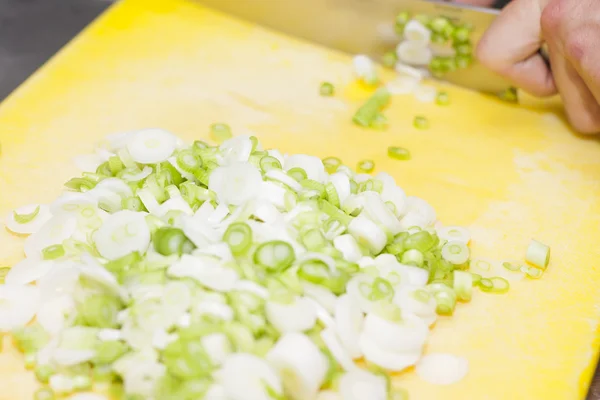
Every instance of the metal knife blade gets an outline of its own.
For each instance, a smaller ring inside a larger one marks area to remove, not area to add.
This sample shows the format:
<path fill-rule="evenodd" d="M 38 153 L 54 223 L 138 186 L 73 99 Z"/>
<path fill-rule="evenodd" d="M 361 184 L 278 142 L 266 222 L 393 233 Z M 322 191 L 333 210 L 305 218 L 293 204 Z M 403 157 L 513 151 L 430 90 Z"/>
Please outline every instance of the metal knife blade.
<path fill-rule="evenodd" d="M 493 9 L 481 8 L 433 0 L 198 0 L 203 4 L 224 12 L 276 30 L 352 54 L 367 54 L 377 59 L 382 56 L 384 52 L 395 48 L 400 39 L 394 32 L 394 19 L 399 12 L 406 11 L 412 14 L 424 14 L 432 16 L 444 16 L 453 20 L 471 24 L 473 28 L 472 40 L 474 47 L 485 31 L 495 19 L 500 11 Z M 510 83 L 476 62 L 468 68 L 447 74 L 444 79 L 461 86 L 484 92 L 497 94 L 509 89 Z"/>

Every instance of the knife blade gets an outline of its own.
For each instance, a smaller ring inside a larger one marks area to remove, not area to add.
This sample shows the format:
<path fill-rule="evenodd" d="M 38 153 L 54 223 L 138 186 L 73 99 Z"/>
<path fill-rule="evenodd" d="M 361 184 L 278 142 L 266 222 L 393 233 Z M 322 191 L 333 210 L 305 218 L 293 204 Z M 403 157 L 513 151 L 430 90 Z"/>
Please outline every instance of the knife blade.
<path fill-rule="evenodd" d="M 400 12 L 406 11 L 413 15 L 420 14 L 446 17 L 453 21 L 470 24 L 473 28 L 471 39 L 474 47 L 498 15 L 498 10 L 432 0 L 243 0 L 198 0 L 204 4 L 215 9 L 270 28 L 352 54 L 366 54 L 378 60 L 387 51 L 394 49 L 401 39 L 394 32 L 394 18 Z M 496 94 L 505 92 L 511 85 L 503 78 L 476 62 L 467 68 L 444 75 L 444 79 L 458 85 L 479 91 Z"/>

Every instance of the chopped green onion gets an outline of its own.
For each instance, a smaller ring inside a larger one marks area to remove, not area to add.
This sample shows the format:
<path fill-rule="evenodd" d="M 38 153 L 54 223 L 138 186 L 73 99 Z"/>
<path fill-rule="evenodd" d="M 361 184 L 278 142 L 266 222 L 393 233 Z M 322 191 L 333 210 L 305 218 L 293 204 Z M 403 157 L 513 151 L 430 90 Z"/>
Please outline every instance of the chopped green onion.
<path fill-rule="evenodd" d="M 391 158 L 399 160 L 410 160 L 411 156 L 410 151 L 401 147 L 391 146 L 389 147 L 388 148 L 388 156 Z"/>
<path fill-rule="evenodd" d="M 122 202 L 122 206 L 124 210 L 125 209 L 133 211 L 147 211 L 140 198 L 136 197 L 131 197 L 127 198 L 124 198 Z"/>
<path fill-rule="evenodd" d="M 430 70 L 434 75 L 438 75 L 443 74 L 443 62 L 441 57 L 433 57 L 429 65 Z"/>
<path fill-rule="evenodd" d="M 488 293 L 503 293 L 510 289 L 508 281 L 501 277 L 488 278 L 496 266 L 482 260 L 469 260 L 469 233 L 458 227 L 411 226 L 403 220 L 402 193 L 383 175 L 373 177 L 355 172 L 338 158 L 286 157 L 286 163 L 298 166 L 284 173 L 278 150 L 263 151 L 257 138 L 238 138 L 218 147 L 199 142 L 187 146 L 159 129 L 143 133 L 166 139 L 156 140 L 158 146 L 137 143 L 137 131 L 129 144 L 109 142 L 110 152 L 118 148 L 116 157 L 103 150 L 98 155 L 109 159 L 93 173 L 85 173 L 70 184 L 72 189 L 86 191 L 104 179 L 102 191 L 114 191 L 117 200 L 101 200 L 99 206 L 109 214 L 96 214 L 93 206 L 77 203 L 90 196 L 70 193 L 78 219 L 68 226 L 52 228 L 50 242 L 30 245 L 45 259 L 60 269 L 81 262 L 81 273 L 67 276 L 60 294 L 68 302 L 57 304 L 58 331 L 47 332 L 45 321 L 26 323 L 10 317 L 5 325 L 18 324 L 12 328 L 15 345 L 24 355 L 25 367 L 33 369 L 38 380 L 53 390 L 37 391 L 36 400 L 71 396 L 75 391 L 91 391 L 93 383 L 103 383 L 108 392 L 130 400 L 157 399 L 198 399 L 211 396 L 216 374 L 241 375 L 249 389 L 236 397 L 293 396 L 288 386 L 299 373 L 295 361 L 327 361 L 319 376 L 301 375 L 300 386 L 319 380 L 309 394 L 345 386 L 341 375 L 348 371 L 348 361 L 334 359 L 336 334 L 354 329 L 375 345 L 381 344 L 383 352 L 365 351 L 365 364 L 371 373 L 383 376 L 389 399 L 398 400 L 407 396 L 391 389 L 391 378 L 382 364 L 394 329 L 376 334 L 387 325 L 367 317 L 364 331 L 353 326 L 364 311 L 401 325 L 403 315 L 435 312 L 440 315 L 452 315 L 458 302 L 471 301 L 473 285 Z M 532 279 L 541 277 L 549 255 L 547 248 L 526 257 L 534 265 L 504 262 L 502 270 L 520 270 Z M 441 39 L 458 35 L 456 26 L 443 18 L 427 20 Z M 255 379 L 284 374 L 285 395 Z M 337 297 L 358 295 L 357 309 L 339 312 Z M 415 331 L 407 352 L 418 354 L 428 333 Z M 55 336 L 67 362 L 62 363 L 59 352 L 49 365 L 43 350 L 54 346 Z M 290 332 L 311 342 L 308 346 L 282 346 Z M 373 127 L 386 120 L 380 113 L 387 100 L 376 106 L 368 126 Z M 238 356 L 251 358 L 246 367 L 230 368 L 229 361 Z M 390 147 L 387 152 L 393 158 L 410 158 L 407 150 Z M 370 159 L 359 164 L 358 172 L 372 172 L 374 165 Z M 269 359 L 275 353 L 291 371 L 283 371 Z M 439 58 L 441 71 L 451 70 L 453 59 Z M 408 292 L 398 291 L 408 277 L 417 286 Z M 87 359 L 76 365 L 65 365 L 80 352 Z M 272 365 L 274 374 L 260 373 L 259 365 Z M 262 194 L 261 185 L 266 179 L 273 190 Z M 414 214 L 420 206 L 416 199 L 407 206 Z M 21 311 L 34 319 L 24 298 Z M 11 268 L 0 268 L 0 282 Z M 339 331 L 328 325 L 333 315 Z M 433 322 L 430 315 L 421 315 L 427 324 Z M 19 306 L 21 299 L 15 294 L 14 306 Z M 386 212 L 398 221 L 386 221 Z M 320 176 L 324 169 L 334 177 Z M 133 376 L 134 368 L 145 374 Z M 140 155 L 140 146 L 150 151 Z M 257 367 L 256 373 L 243 369 Z"/>
<path fill-rule="evenodd" d="M 96 348 L 96 355 L 93 361 L 95 364 L 99 364 L 101 365 L 113 363 L 115 361 L 123 355 L 126 354 L 129 349 L 127 345 L 121 341 L 113 340 L 108 341 L 104 341 L 100 342 Z"/>
<path fill-rule="evenodd" d="M 448 39 L 447 38 L 444 34 L 435 32 L 431 35 L 431 42 L 438 44 L 444 44 L 446 43 Z"/>
<path fill-rule="evenodd" d="M 330 277 L 329 270 L 328 266 L 322 262 L 318 260 L 310 260 L 301 264 L 297 274 L 303 279 L 309 282 L 317 284 L 324 285 L 328 281 Z"/>
<path fill-rule="evenodd" d="M 458 69 L 465 69 L 469 67 L 473 62 L 473 60 L 472 56 L 457 56 L 455 60 L 456 61 L 456 65 Z"/>
<path fill-rule="evenodd" d="M 423 253 L 429 250 L 433 247 L 435 243 L 435 239 L 429 232 L 425 231 L 420 231 L 412 234 L 405 239 L 403 245 L 404 249 L 414 249 L 418 250 Z"/>
<path fill-rule="evenodd" d="M 280 162 L 277 158 L 270 156 L 265 156 L 260 159 L 260 163 L 259 164 L 262 171 L 266 172 L 272 169 L 282 169 L 282 166 Z"/>
<path fill-rule="evenodd" d="M 37 365 L 34 372 L 38 381 L 44 384 L 47 384 L 51 376 L 55 373 L 55 369 L 52 366 L 48 365 Z"/>
<path fill-rule="evenodd" d="M 90 377 L 85 375 L 78 375 L 73 378 L 73 388 L 77 391 L 87 390 L 91 388 L 92 384 Z"/>
<path fill-rule="evenodd" d="M 169 227 L 164 227 L 158 229 L 154 234 L 153 240 L 155 250 L 159 253 L 166 256 L 173 254 L 177 254 L 180 255 L 185 253 L 189 253 L 196 247 L 187 237 L 181 229 Z"/>
<path fill-rule="evenodd" d="M 442 249 L 441 253 L 443 258 L 453 264 L 458 265 L 464 264 L 468 261 L 469 257 L 469 250 L 466 244 L 456 241 L 450 241 L 445 244 Z"/>
<path fill-rule="evenodd" d="M 388 280 L 378 277 L 374 279 L 370 289 L 368 297 L 370 301 L 378 301 L 386 299 L 391 299 L 394 295 L 394 290 L 391 284 Z"/>
<path fill-rule="evenodd" d="M 383 108 L 389 103 L 390 97 L 389 91 L 385 88 L 378 88 L 375 92 L 356 112 L 353 117 L 353 122 L 358 125 L 365 127 L 370 127 L 373 122 L 378 116 Z"/>
<path fill-rule="evenodd" d="M 371 160 L 363 160 L 358 163 L 357 168 L 360 172 L 369 173 L 373 171 L 375 167 L 375 163 Z"/>
<path fill-rule="evenodd" d="M 330 203 L 334 206 L 336 207 L 340 207 L 340 203 L 339 196 L 335 187 L 331 182 L 330 182 L 325 185 L 325 187 L 326 197 L 329 202 Z"/>
<path fill-rule="evenodd" d="M 112 296 L 104 294 L 94 294 L 87 297 L 79 308 L 80 316 L 87 326 L 102 328 L 111 328 L 116 327 L 117 321 L 117 315 L 122 306 L 120 300 Z"/>
<path fill-rule="evenodd" d="M 503 262 L 502 265 L 505 268 L 510 271 L 511 271 L 515 272 L 520 270 L 521 269 L 521 265 L 510 263 L 512 262 Z"/>
<path fill-rule="evenodd" d="M 50 338 L 49 334 L 37 323 L 24 327 L 13 332 L 13 336 L 17 347 L 20 351 L 26 354 L 34 354 L 45 346 L 49 342 Z"/>
<path fill-rule="evenodd" d="M 429 128 L 430 127 L 430 123 L 428 119 L 426 117 L 422 116 L 417 116 L 414 118 L 413 125 L 414 127 L 420 130 L 424 130 Z"/>
<path fill-rule="evenodd" d="M 473 48 L 471 44 L 469 43 L 464 43 L 455 46 L 456 54 L 460 56 L 471 56 L 473 52 Z"/>
<path fill-rule="evenodd" d="M 488 291 L 492 289 L 493 289 L 493 283 L 490 279 L 486 278 L 482 278 L 477 282 L 477 286 L 484 291 Z"/>
<path fill-rule="evenodd" d="M 40 211 L 40 206 L 37 206 L 33 212 L 26 214 L 19 214 L 15 211 L 13 211 L 13 217 L 16 222 L 20 224 L 26 224 L 34 220 L 38 215 Z"/>
<path fill-rule="evenodd" d="M 313 191 L 317 191 L 321 198 L 325 193 L 325 185 L 317 181 L 310 179 L 304 179 L 304 180 L 300 182 L 301 186 L 305 189 L 307 189 Z"/>
<path fill-rule="evenodd" d="M 382 60 L 382 64 L 387 67 L 389 68 L 393 68 L 396 64 L 398 60 L 397 55 L 395 51 L 388 51 L 383 55 Z"/>
<path fill-rule="evenodd" d="M 386 129 L 389 124 L 386 116 L 379 112 L 371 122 L 369 126 L 371 128 L 377 130 L 382 130 Z"/>
<path fill-rule="evenodd" d="M 546 245 L 533 239 L 532 239 L 527 249 L 525 259 L 527 262 L 543 270 L 547 268 L 549 262 L 550 256 L 550 248 Z"/>
<path fill-rule="evenodd" d="M 437 17 L 430 21 L 429 27 L 432 31 L 436 33 L 442 33 L 446 29 L 448 25 L 451 25 L 450 21 L 447 18 L 443 17 Z"/>
<path fill-rule="evenodd" d="M 454 290 L 456 294 L 458 299 L 462 301 L 470 301 L 472 297 L 473 275 L 468 272 L 457 270 L 453 271 L 454 277 L 453 283 L 454 285 Z"/>
<path fill-rule="evenodd" d="M 410 14 L 407 12 L 401 12 L 396 16 L 395 21 L 395 30 L 398 35 L 402 35 L 404 30 L 405 25 L 409 22 L 410 18 Z"/>
<path fill-rule="evenodd" d="M 509 282 L 505 279 L 500 277 L 493 277 L 489 279 L 483 279 L 479 282 L 479 286 L 482 291 L 489 293 L 502 294 L 508 292 L 510 286 Z"/>
<path fill-rule="evenodd" d="M 289 169 L 287 172 L 288 175 L 298 182 L 300 182 L 306 179 L 307 179 L 307 174 L 305 170 L 301 168 L 297 167 L 296 167 Z"/>
<path fill-rule="evenodd" d="M 319 92 L 321 96 L 327 96 L 325 97 L 333 96 L 335 91 L 334 85 L 332 83 L 328 82 L 322 82 L 320 86 Z"/>
<path fill-rule="evenodd" d="M 215 142 L 220 143 L 224 142 L 232 137 L 232 133 L 231 129 L 228 124 L 220 123 L 215 123 L 210 126 L 210 131 L 211 137 Z"/>
<path fill-rule="evenodd" d="M 255 153 L 259 151 L 258 149 L 260 144 L 258 138 L 255 136 L 250 136 L 249 140 L 252 142 L 252 150 L 251 148 L 252 153 Z M 263 155 L 269 154 L 265 152 Z"/>
<path fill-rule="evenodd" d="M 454 32 L 457 29 L 451 24 L 447 24 L 443 29 L 442 34 L 445 38 L 449 39 L 453 36 Z"/>
<path fill-rule="evenodd" d="M 117 152 L 117 154 L 126 168 L 137 168 L 137 165 L 126 147 L 124 147 Z"/>
<path fill-rule="evenodd" d="M 526 266 L 522 266 L 520 270 L 530 278 L 533 279 L 538 279 L 542 277 L 544 272 L 543 270 L 535 267 Z"/>
<path fill-rule="evenodd" d="M 249 249 L 252 244 L 252 231 L 249 225 L 243 222 L 237 222 L 239 223 L 234 223 L 229 226 L 224 234 L 223 239 L 229 246 L 231 250 L 234 255 L 240 255 L 245 253 Z"/>
<path fill-rule="evenodd" d="M 445 106 L 450 104 L 450 99 L 448 93 L 444 91 L 439 91 L 436 97 L 436 104 L 440 105 Z"/>
<path fill-rule="evenodd" d="M 97 167 L 96 172 L 98 174 L 104 176 L 112 176 L 112 172 L 111 170 L 108 162 L 104 162 Z"/>
<path fill-rule="evenodd" d="M 412 293 L 412 297 L 416 300 L 423 303 L 427 303 L 432 297 L 432 296 L 427 290 L 423 289 L 417 289 Z"/>
<path fill-rule="evenodd" d="M 337 157 L 328 157 L 322 160 L 326 170 L 329 174 L 332 174 L 337 171 L 337 169 L 341 164 L 342 166 L 342 161 Z"/>
<path fill-rule="evenodd" d="M 377 180 L 371 179 L 368 180 L 363 182 L 361 182 L 358 186 L 358 193 L 360 193 L 366 191 L 374 191 L 380 193 L 382 192 L 383 186 L 381 182 Z"/>
<path fill-rule="evenodd" d="M 323 212 L 327 214 L 331 217 L 341 221 L 344 225 L 348 225 L 352 221 L 352 217 L 349 216 L 339 209 L 328 202 L 324 200 L 319 200 L 319 207 Z"/>
<path fill-rule="evenodd" d="M 422 266 L 424 262 L 424 257 L 423 253 L 418 250 L 414 249 L 412 249 L 405 251 L 402 255 L 401 262 L 404 264 L 414 265 L 418 266 Z"/>
<path fill-rule="evenodd" d="M 65 187 L 66 187 L 75 191 L 86 192 L 92 189 L 96 186 L 97 182 L 89 179 L 83 178 L 73 178 L 65 183 Z"/>
<path fill-rule="evenodd" d="M 443 283 L 434 283 L 427 286 L 428 290 L 432 293 L 437 305 L 436 310 L 437 314 L 442 315 L 452 315 L 456 306 L 456 302 L 457 296 L 453 289 L 452 289 Z"/>
<path fill-rule="evenodd" d="M 465 27 L 460 27 L 453 31 L 453 39 L 454 43 L 464 43 L 469 41 L 470 35 L 471 33 L 469 29 Z"/>
<path fill-rule="evenodd" d="M 45 260 L 54 260 L 63 257 L 65 254 L 65 250 L 63 246 L 63 245 L 58 244 L 56 245 L 52 245 L 47 247 L 42 250 L 42 258 Z"/>
<path fill-rule="evenodd" d="M 207 375 L 212 370 L 212 364 L 209 356 L 203 346 L 193 343 L 193 340 L 186 340 L 180 337 L 176 341 L 169 343 L 162 353 L 163 360 L 168 372 L 174 376 L 183 380 L 197 378 Z"/>
<path fill-rule="evenodd" d="M 313 228 L 304 233 L 301 237 L 302 242 L 306 248 L 310 251 L 319 251 L 324 250 L 322 249 L 328 245 L 327 241 L 321 232 L 319 228 Z"/>
<path fill-rule="evenodd" d="M 207 143 L 200 140 L 195 140 L 193 143 L 192 149 L 195 150 L 200 150 L 205 149 L 210 147 Z"/>
<path fill-rule="evenodd" d="M 35 353 L 25 353 L 24 358 L 24 365 L 27 370 L 31 370 L 35 368 L 36 366 L 37 357 Z"/>
<path fill-rule="evenodd" d="M 54 392 L 49 388 L 39 388 L 34 394 L 34 400 L 54 400 L 55 398 Z"/>
<path fill-rule="evenodd" d="M 118 156 L 113 156 L 109 158 L 108 162 L 108 166 L 110 170 L 111 174 L 111 176 L 115 176 L 117 174 L 125 168 L 125 166 L 121 160 Z"/>
<path fill-rule="evenodd" d="M 253 257 L 254 262 L 264 267 L 269 271 L 274 272 L 281 272 L 290 267 L 295 259 L 295 254 L 291 245 L 284 241 L 276 240 L 274 241 L 266 242 L 260 245 L 256 250 Z"/>
<path fill-rule="evenodd" d="M 188 173 L 193 173 L 197 170 L 202 167 L 203 163 L 201 158 L 192 150 L 183 150 L 178 154 L 176 158 L 176 162 L 179 168 L 184 171 Z"/>

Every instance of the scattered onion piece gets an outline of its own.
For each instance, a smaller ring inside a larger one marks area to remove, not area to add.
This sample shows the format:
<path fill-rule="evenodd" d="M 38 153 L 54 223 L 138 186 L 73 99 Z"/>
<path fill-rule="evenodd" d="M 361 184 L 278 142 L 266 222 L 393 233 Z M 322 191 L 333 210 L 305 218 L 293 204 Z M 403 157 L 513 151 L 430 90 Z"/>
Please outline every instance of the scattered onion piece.
<path fill-rule="evenodd" d="M 467 375 L 469 364 L 466 359 L 451 354 L 443 353 L 434 353 L 423 356 L 416 366 L 416 371 L 418 376 L 425 381 L 432 384 L 441 385 L 449 385 L 460 381 Z"/>

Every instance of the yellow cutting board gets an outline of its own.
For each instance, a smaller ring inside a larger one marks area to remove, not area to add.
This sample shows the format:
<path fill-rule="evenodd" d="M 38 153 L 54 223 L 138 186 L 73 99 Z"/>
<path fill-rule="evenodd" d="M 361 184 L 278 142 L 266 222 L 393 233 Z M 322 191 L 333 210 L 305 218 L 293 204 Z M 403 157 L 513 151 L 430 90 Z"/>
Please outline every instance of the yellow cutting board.
<path fill-rule="evenodd" d="M 409 194 L 425 198 L 435 207 L 442 222 L 470 226 L 474 235 L 472 246 L 475 256 L 522 258 L 529 239 L 535 237 L 552 247 L 551 265 L 542 280 L 514 283 L 508 295 L 475 294 L 472 302 L 458 307 L 454 317 L 438 320 L 426 350 L 450 352 L 467 357 L 471 365 L 467 378 L 449 387 L 435 387 L 420 381 L 413 370 L 396 377 L 394 384 L 409 389 L 412 399 L 575 399 L 584 397 L 597 358 L 600 293 L 599 249 L 600 195 L 600 145 L 596 139 L 577 137 L 550 108 L 521 109 L 475 93 L 448 86 L 452 104 L 446 107 L 420 103 L 410 96 L 396 96 L 387 112 L 391 127 L 386 131 L 363 130 L 350 124 L 351 115 L 368 93 L 352 84 L 350 57 L 239 21 L 184 0 L 126 0 L 113 7 L 5 101 L 0 108 L 0 211 L 2 215 L 20 204 L 51 201 L 60 192 L 62 183 L 77 173 L 71 158 L 92 150 L 95 143 L 108 133 L 147 127 L 164 127 L 189 140 L 207 137 L 209 123 L 228 122 L 237 134 L 253 132 L 268 146 L 286 151 L 339 156 L 352 167 L 361 159 L 374 159 L 377 171 L 389 171 Z M 34 378 L 22 368 L 22 360 L 5 339 L 5 350 L 0 356 L 0 400 L 28 400 L 35 389 Z M 10 265 L 22 258 L 23 239 L 0 230 L 0 263 Z M 410 148 L 414 159 L 406 162 L 388 159 L 385 152 L 390 144 Z M 333 99 L 318 96 L 320 81 L 333 81 L 339 93 Z M 428 115 L 432 128 L 421 132 L 411 127 L 414 115 Z"/>

